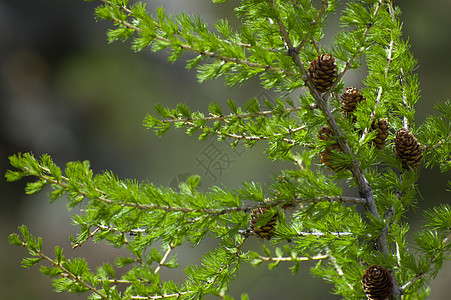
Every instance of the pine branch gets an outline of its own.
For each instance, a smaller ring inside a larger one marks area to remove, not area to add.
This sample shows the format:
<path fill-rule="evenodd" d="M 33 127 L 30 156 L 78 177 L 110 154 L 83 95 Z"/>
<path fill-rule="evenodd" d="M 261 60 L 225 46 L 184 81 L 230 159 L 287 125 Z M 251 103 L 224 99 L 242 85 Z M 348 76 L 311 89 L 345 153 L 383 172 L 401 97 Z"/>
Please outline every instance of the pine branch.
<path fill-rule="evenodd" d="M 90 239 L 92 239 L 97 233 L 97 232 L 101 231 L 102 228 L 99 226 L 97 226 L 97 227 L 94 231 L 90 232 L 89 236 L 83 241 L 78 242 L 72 246 L 72 250 L 73 249 L 77 248 L 81 246 L 87 241 Z"/>
<path fill-rule="evenodd" d="M 132 296 L 128 299 L 144 300 L 148 299 L 149 300 L 163 299 L 178 298 L 184 295 L 186 295 L 194 292 L 190 291 L 187 291 L 189 292 L 181 292 L 170 294 L 157 295 L 143 296 Z"/>
<path fill-rule="evenodd" d="M 285 262 L 290 262 L 295 261 L 299 262 L 304 261 L 313 261 L 324 260 L 330 258 L 330 256 L 328 255 L 315 255 L 317 256 L 303 257 L 273 257 L 259 256 L 258 260 L 259 259 L 263 261 Z"/>
<path fill-rule="evenodd" d="M 275 112 L 275 110 L 269 110 L 265 111 L 261 111 L 254 113 L 235 114 L 233 113 L 223 116 L 212 115 L 209 117 L 200 118 L 207 122 L 209 121 L 222 121 L 227 122 L 227 120 L 233 118 L 237 118 L 241 119 L 258 117 L 263 116 L 273 115 Z M 180 118 L 163 119 L 162 123 L 187 123 L 192 121 L 192 118 L 186 118 Z M 282 112 L 285 113 L 297 112 L 303 109 L 302 107 L 293 107 L 291 108 L 284 108 Z"/>
<path fill-rule="evenodd" d="M 317 15 L 312 23 L 313 23 L 313 29 L 315 29 L 316 28 L 318 24 L 320 19 L 322 18 L 326 11 L 327 5 L 328 7 L 329 1 L 327 0 L 323 0 L 322 3 L 322 5 Z M 298 45 L 295 49 L 296 54 L 297 53 L 300 53 L 302 49 L 305 45 L 311 38 L 310 34 L 309 36 L 308 34 Z"/>
<path fill-rule="evenodd" d="M 195 208 L 183 207 L 167 206 L 155 204 L 147 204 L 131 203 L 123 201 L 116 201 L 107 198 L 107 193 L 101 190 L 96 188 L 96 192 L 100 195 L 96 199 L 106 204 L 134 208 L 146 211 L 157 210 L 161 210 L 167 212 L 198 213 L 207 214 L 213 216 L 218 216 L 235 212 L 245 212 L 247 213 L 257 208 L 264 207 L 273 207 L 284 204 L 296 205 L 305 202 L 317 203 L 322 202 L 345 202 L 367 206 L 368 204 L 368 200 L 364 198 L 341 196 L 325 196 L 314 198 L 297 198 L 290 200 L 284 199 L 265 202 L 252 205 L 213 209 L 209 208 Z M 69 185 L 70 179 L 65 176 L 61 176 L 61 182 L 49 176 L 42 174 L 34 175 L 48 183 L 61 187 L 65 190 L 69 190 Z M 79 183 L 77 193 L 89 199 L 90 194 L 84 191 L 83 192 L 84 184 Z M 51 174 L 50 170 L 41 165 L 39 166 L 44 173 Z M 33 173 L 25 167 L 23 171 Z M 103 229 L 113 230 L 115 228 L 105 227 Z"/>
<path fill-rule="evenodd" d="M 154 273 L 158 273 L 162 266 L 164 266 L 165 262 L 169 256 L 172 251 L 175 247 L 173 243 L 170 243 L 168 247 L 168 249 L 163 256 L 158 265 L 155 269 Z"/>
<path fill-rule="evenodd" d="M 348 59 L 343 70 L 339 73 L 336 79 L 332 84 L 330 88 L 326 92 L 324 96 L 324 99 L 328 99 L 330 95 L 335 88 L 344 76 L 347 71 L 349 70 L 352 65 L 354 61 L 361 53 L 363 49 L 361 48 L 365 45 L 363 44 L 358 47 L 358 48 L 356 52 Z M 385 0 L 380 0 L 377 5 L 373 13 L 373 18 L 376 18 L 378 15 L 382 6 L 385 2 Z M 367 26 L 363 34 L 363 42 L 364 44 L 366 38 L 375 24 L 371 23 L 366 25 Z M 387 62 L 387 66 L 386 69 L 388 73 L 388 67 L 391 60 Z"/>
<path fill-rule="evenodd" d="M 195 127 L 204 130 L 209 129 L 209 127 L 204 125 L 200 126 L 194 122 L 202 121 L 207 122 L 220 121 L 228 124 L 229 120 L 235 118 L 242 119 L 259 117 L 271 115 L 275 113 L 275 110 L 270 110 L 266 111 L 261 111 L 254 113 L 249 113 L 239 114 L 233 113 L 225 116 L 221 116 L 210 114 L 210 116 L 202 118 L 180 117 L 175 117 L 162 119 L 161 122 L 167 124 L 183 124 L 184 126 Z M 208 133 L 211 133 L 220 136 L 229 137 L 238 140 L 255 141 L 268 140 L 284 136 L 287 134 L 277 133 L 271 136 L 264 136 L 241 134 L 226 132 L 220 129 Z M 293 129 L 289 129 L 287 133 L 288 135 L 307 129 L 306 124 Z M 293 107 L 291 108 L 283 108 L 282 113 L 290 113 L 298 111 L 302 109 L 301 107 Z M 298 143 L 295 140 L 287 138 L 281 138 L 286 144 L 294 145 Z M 278 109 L 277 113 L 281 113 Z"/>
<path fill-rule="evenodd" d="M 332 255 L 330 249 L 328 249 L 328 256 L 329 256 L 332 263 L 336 271 L 340 277 L 344 277 L 345 274 L 342 269 L 338 263 L 336 258 Z M 352 291 L 353 287 L 349 282 L 348 283 L 347 281 L 347 285 Z"/>
<path fill-rule="evenodd" d="M 384 76 L 385 81 L 389 74 L 390 69 L 390 65 L 392 61 L 393 52 L 395 43 L 393 39 L 389 43 L 389 47 L 387 53 L 387 62 L 385 67 Z M 370 113 L 370 125 L 375 121 L 376 112 L 381 102 L 382 96 L 384 91 L 382 86 L 383 85 L 379 86 L 377 97 L 376 97 L 374 110 Z M 392 22 L 394 23 L 396 19 L 394 14 L 394 10 L 391 1 L 388 1 L 388 9 Z M 369 128 L 371 127 L 366 127 L 360 139 L 361 144 L 366 139 L 370 131 Z M 381 0 L 378 5 L 376 10 L 378 12 L 381 6 L 385 1 Z M 407 121 L 404 117 L 405 128 L 408 128 L 406 123 Z M 375 13 L 374 17 L 376 15 L 376 11 Z"/>
<path fill-rule="evenodd" d="M 135 14 L 128 8 L 124 5 L 121 6 L 113 3 L 111 1 L 105 0 L 97 0 L 111 6 L 113 6 L 113 5 L 117 7 L 128 14 L 128 16 L 135 16 Z M 236 42 L 232 42 L 228 40 L 222 39 L 220 39 L 220 41 L 226 43 L 240 46 L 241 47 L 247 49 L 252 49 L 254 45 L 244 43 Z M 269 52 L 280 53 L 281 51 L 276 49 L 270 48 L 266 49 L 265 47 L 264 50 Z M 153 22 L 156 28 L 162 29 L 162 27 L 159 23 L 155 22 Z M 177 35 L 181 35 L 181 31 L 177 31 Z M 141 29 L 137 27 L 136 28 L 137 31 L 141 31 Z M 134 28 L 128 27 L 132 29 Z M 198 37 L 200 36 L 195 36 Z"/>
<path fill-rule="evenodd" d="M 251 62 L 247 60 L 241 60 L 237 58 L 229 57 L 220 55 L 215 52 L 201 50 L 193 47 L 187 44 L 181 43 L 176 45 L 178 48 L 195 53 L 197 53 L 203 56 L 222 61 L 227 63 L 231 63 L 239 65 L 244 65 L 256 69 L 260 69 L 271 72 L 283 74 L 289 76 L 294 76 L 297 75 L 288 70 L 285 70 L 268 65 L 264 65 L 256 63 Z M 137 32 L 143 32 L 143 29 L 128 22 L 119 19 L 111 16 L 111 19 L 114 23 L 122 25 Z M 172 45 L 174 43 L 169 39 L 164 37 L 157 34 L 155 34 L 153 38 L 162 42 Z M 105 3 L 110 4 L 110 1 L 98 0 Z"/>
<path fill-rule="evenodd" d="M 424 277 L 427 273 L 422 271 L 417 274 L 409 281 L 407 282 L 399 288 L 401 296 L 405 291 L 407 289 L 416 282 Z M 434 264 L 438 254 L 440 250 L 436 250 L 434 254 L 430 257 L 428 261 L 428 265 L 430 265 Z M 448 235 L 443 239 L 442 244 L 445 245 L 451 243 L 451 230 L 449 230 Z"/>
<path fill-rule="evenodd" d="M 355 234 L 351 232 L 328 232 L 326 233 L 314 231 L 315 232 L 298 232 L 298 235 L 302 237 L 312 236 L 319 237 L 330 235 L 338 237 L 355 237 Z"/>
<path fill-rule="evenodd" d="M 99 224 L 100 225 L 97 225 L 96 229 L 91 232 L 90 233 L 87 238 L 72 245 L 72 250 L 81 246 L 86 242 L 94 237 L 99 231 L 104 230 L 111 232 L 118 232 L 122 234 L 129 233 L 130 235 L 134 234 L 134 235 L 145 232 L 145 229 L 134 229 L 126 231 L 122 231 L 117 228 L 111 226 L 107 226 Z M 125 243 L 127 244 L 127 240 Z"/>
<path fill-rule="evenodd" d="M 29 247 L 27 243 L 23 242 L 22 241 L 22 246 L 28 249 L 28 250 L 32 255 L 36 255 L 40 257 L 46 261 L 50 262 L 52 266 L 56 267 L 62 271 L 62 272 L 59 276 L 68 278 L 75 281 L 81 285 L 88 290 L 95 294 L 102 299 L 108 299 L 108 297 L 102 293 L 83 279 L 83 277 L 78 276 L 71 272 L 66 268 L 59 262 L 55 260 L 54 260 L 45 254 L 41 251 L 33 247 Z"/>

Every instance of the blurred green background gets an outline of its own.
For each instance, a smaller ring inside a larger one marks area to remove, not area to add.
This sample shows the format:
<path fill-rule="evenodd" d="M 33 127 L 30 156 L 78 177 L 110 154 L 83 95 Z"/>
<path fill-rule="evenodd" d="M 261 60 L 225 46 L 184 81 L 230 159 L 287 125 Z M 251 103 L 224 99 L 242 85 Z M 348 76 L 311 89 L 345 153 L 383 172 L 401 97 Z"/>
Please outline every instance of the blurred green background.
<path fill-rule="evenodd" d="M 168 64 L 164 53 L 132 53 L 128 43 L 107 44 L 104 31 L 112 25 L 106 22 L 96 23 L 93 16 L 94 3 L 85 3 L 81 0 L 0 0 L 0 171 L 3 175 L 8 167 L 8 156 L 15 153 L 31 151 L 37 155 L 49 153 L 59 165 L 72 160 L 89 160 L 94 171 L 111 170 L 121 178 L 133 178 L 150 181 L 158 185 L 175 186 L 189 174 L 201 174 L 203 189 L 215 184 L 236 188 L 243 179 L 267 182 L 282 168 L 291 167 L 288 163 L 270 162 L 262 152 L 264 145 L 258 145 L 249 151 L 241 147 L 231 150 L 225 142 L 217 143 L 212 139 L 204 143 L 175 130 L 160 139 L 141 125 L 147 112 L 153 113 L 153 106 L 158 103 L 171 107 L 183 101 L 192 108 L 205 112 L 209 102 L 213 100 L 223 104 L 229 98 L 240 104 L 252 97 L 273 97 L 273 93 L 263 90 L 255 80 L 235 89 L 226 88 L 222 80 L 217 80 L 201 85 L 196 81 L 194 70 L 185 70 L 183 61 Z M 50 280 L 41 275 L 37 268 L 23 269 L 18 265 L 27 251 L 7 244 L 7 236 L 22 224 L 28 225 L 32 233 L 44 238 L 44 249 L 50 253 L 56 244 L 64 247 L 66 256 L 86 256 L 92 267 L 111 260 L 123 250 L 87 243 L 75 251 L 71 250 L 68 234 L 76 235 L 76 229 L 72 225 L 63 200 L 50 205 L 44 193 L 27 197 L 23 191 L 25 181 L 7 184 L 4 179 L 0 183 L 1 193 L 0 225 L 0 287 L 2 299 L 82 299 L 87 296 L 53 293 Z M 449 98 L 451 79 L 451 60 L 446 57 L 451 51 L 451 40 L 449 36 L 451 4 L 450 0 L 410 1 L 394 1 L 401 7 L 405 38 L 409 38 L 413 53 L 419 61 L 418 71 L 422 98 L 416 107 L 418 125 L 433 111 L 434 103 Z M 277 270 L 269 271 L 263 263 L 259 268 L 242 267 L 239 279 L 232 284 L 231 293 L 235 297 L 247 291 L 252 299 L 338 299 L 330 294 L 331 286 L 311 277 L 308 264 L 302 265 L 298 275 L 291 275 L 288 266 L 280 265 Z M 450 201 L 450 194 L 445 192 L 448 175 L 441 174 L 436 170 L 423 170 L 420 182 L 419 208 L 406 216 L 414 231 L 421 226 L 421 210 Z M 238 1 L 215 5 L 208 0 L 167 0 L 163 1 L 149 1 L 148 8 L 163 6 L 174 12 L 198 13 L 209 22 L 219 17 L 237 22 L 232 9 Z M 432 284 L 431 300 L 446 299 L 450 292 L 451 264 L 447 263 Z M 178 255 L 181 266 L 198 262 L 200 257 L 216 241 L 210 241 L 197 248 L 183 247 Z M 210 151 L 216 151 L 223 158 L 219 166 L 207 169 L 202 163 Z M 346 76 L 348 85 L 358 85 L 364 70 Z M 180 272 L 161 273 L 164 278 L 180 279 Z M 337 16 L 331 16 L 331 34 L 336 33 Z M 257 241 L 247 244 L 248 249 L 260 249 Z"/>

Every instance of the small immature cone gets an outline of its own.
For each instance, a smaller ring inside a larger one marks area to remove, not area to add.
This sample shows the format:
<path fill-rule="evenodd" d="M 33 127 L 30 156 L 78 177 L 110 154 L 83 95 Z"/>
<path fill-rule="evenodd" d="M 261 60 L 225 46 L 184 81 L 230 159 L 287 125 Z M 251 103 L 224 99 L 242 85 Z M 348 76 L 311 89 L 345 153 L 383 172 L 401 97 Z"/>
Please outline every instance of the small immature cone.
<path fill-rule="evenodd" d="M 362 279 L 362 285 L 368 300 L 383 300 L 388 298 L 392 292 L 393 286 L 392 278 L 388 270 L 378 265 L 374 265 L 365 270 Z"/>
<path fill-rule="evenodd" d="M 378 119 L 373 122 L 371 126 L 372 130 L 376 130 L 377 131 L 377 135 L 376 136 L 372 142 L 375 144 L 376 148 L 381 149 L 385 146 L 387 137 L 388 137 L 390 127 L 389 126 L 387 119 Z"/>
<path fill-rule="evenodd" d="M 265 239 L 270 240 L 272 237 L 274 233 L 276 228 L 275 227 L 278 217 L 278 213 L 275 213 L 273 217 L 265 224 L 261 226 L 257 227 L 256 225 L 257 223 L 260 219 L 261 215 L 270 210 L 270 208 L 268 207 L 261 207 L 252 211 L 251 215 L 250 216 L 250 226 L 255 235 L 259 237 L 261 239 Z"/>
<path fill-rule="evenodd" d="M 415 168 L 421 163 L 423 155 L 420 145 L 417 140 L 410 131 L 404 128 L 402 128 L 397 131 L 394 139 L 396 155 L 401 159 L 403 169 L 409 169 L 409 167 Z"/>
<path fill-rule="evenodd" d="M 345 91 L 341 96 L 342 100 L 340 101 L 341 105 L 340 107 L 346 117 L 351 117 L 357 106 L 357 104 L 365 99 L 362 94 L 357 88 L 353 87 L 347 87 Z"/>
<path fill-rule="evenodd" d="M 337 67 L 335 63 L 335 59 L 332 55 L 328 54 L 322 54 L 310 63 L 308 70 L 310 76 L 314 85 L 318 92 L 322 93 L 328 90 L 335 80 L 336 79 Z"/>

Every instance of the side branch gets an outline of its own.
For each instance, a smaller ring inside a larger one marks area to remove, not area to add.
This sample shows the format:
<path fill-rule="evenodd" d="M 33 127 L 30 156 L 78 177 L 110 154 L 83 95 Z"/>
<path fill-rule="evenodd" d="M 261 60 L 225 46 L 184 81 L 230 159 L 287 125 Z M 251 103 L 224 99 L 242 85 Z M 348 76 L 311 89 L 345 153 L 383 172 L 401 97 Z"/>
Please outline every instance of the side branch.
<path fill-rule="evenodd" d="M 182 43 L 177 43 L 176 45 L 169 39 L 159 35 L 155 35 L 154 38 L 155 39 L 182 49 L 186 51 L 197 53 L 204 56 L 223 61 L 227 63 L 232 63 L 240 65 L 245 65 L 251 68 L 260 69 L 271 72 L 280 73 L 289 76 L 293 76 L 297 75 L 288 70 L 285 70 L 268 65 L 264 65 L 251 62 L 247 60 L 241 60 L 237 58 L 228 57 L 220 55 L 215 52 L 201 50 L 193 47 L 189 45 Z M 140 28 L 125 21 L 112 17 L 111 20 L 115 23 L 122 25 L 128 28 L 138 32 L 143 32 L 143 29 Z"/>
<path fill-rule="evenodd" d="M 262 111 L 254 113 L 240 114 L 231 114 L 224 116 L 219 116 L 213 115 L 209 117 L 202 118 L 202 120 L 207 121 L 227 121 L 228 119 L 235 118 L 249 118 L 269 115 L 274 114 L 274 110 L 269 110 L 267 111 Z M 189 122 L 193 120 L 192 118 L 176 118 L 172 119 L 163 119 L 162 122 L 165 123 L 184 123 Z M 287 108 L 283 110 L 284 112 L 289 113 L 299 111 L 304 108 L 300 107 L 294 107 L 290 108 Z"/>
<path fill-rule="evenodd" d="M 305 261 L 314 261 L 328 259 L 329 257 L 329 255 L 315 255 L 317 256 L 305 257 L 271 257 L 259 256 L 258 260 L 259 259 L 263 261 L 283 262 L 298 261 L 298 262 Z"/>
<path fill-rule="evenodd" d="M 28 244 L 24 242 L 22 242 L 22 246 L 26 248 L 32 253 L 33 253 L 37 255 L 44 260 L 50 262 L 52 266 L 56 266 L 62 273 L 58 275 L 60 276 L 70 278 L 70 279 L 75 281 L 85 288 L 98 296 L 99 298 L 104 299 L 108 299 L 108 297 L 84 280 L 79 276 L 74 274 L 62 265 L 61 263 L 54 260 L 42 252 L 32 248 L 28 246 Z"/>
<path fill-rule="evenodd" d="M 285 200 L 285 199 L 245 206 L 239 206 L 235 207 L 211 209 L 207 208 L 194 208 L 174 206 L 164 206 L 156 204 L 147 204 L 131 203 L 123 201 L 117 201 L 108 199 L 106 193 L 96 188 L 96 192 L 100 195 L 95 199 L 107 204 L 133 208 L 147 211 L 154 210 L 162 210 L 166 212 L 198 213 L 208 214 L 213 216 L 217 216 L 235 212 L 243 212 L 247 213 L 257 208 L 266 207 L 273 207 L 285 204 L 296 205 L 300 203 L 307 202 L 315 203 L 322 202 L 347 202 L 355 204 L 368 205 L 367 200 L 363 198 L 340 196 L 327 196 L 315 198 L 297 198 L 293 200 Z M 67 191 L 69 190 L 69 178 L 61 175 L 61 182 L 43 174 L 37 175 L 37 177 L 49 183 L 60 187 Z M 90 197 L 87 192 L 83 192 L 84 185 L 81 183 L 77 193 L 89 199 Z M 44 173 L 51 174 L 50 170 L 41 166 L 40 166 Z M 24 171 L 30 171 L 25 168 Z"/>
<path fill-rule="evenodd" d="M 363 49 L 362 50 L 363 45 L 361 45 L 356 51 L 347 61 L 344 68 L 338 75 L 336 79 L 332 85 L 326 93 L 325 94 L 323 98 L 328 99 L 330 94 L 335 88 L 352 65 L 357 56 L 361 53 Z M 385 0 L 380 0 L 377 5 L 374 12 L 373 13 L 373 18 L 377 17 L 383 4 L 384 4 Z M 363 34 L 363 42 L 364 42 L 370 31 L 374 25 L 375 24 L 369 23 L 366 28 Z M 387 70 L 388 68 L 389 63 L 388 61 Z"/>
<path fill-rule="evenodd" d="M 404 292 L 404 291 L 416 282 L 424 277 L 427 273 L 422 271 L 417 274 L 409 281 L 399 288 L 402 295 Z M 442 242 L 443 245 L 446 245 L 451 243 L 451 229 L 450 231 L 447 236 L 446 236 Z M 428 260 L 429 265 L 435 264 L 434 263 L 436 258 L 438 253 L 437 254 L 437 250 L 432 257 Z"/>

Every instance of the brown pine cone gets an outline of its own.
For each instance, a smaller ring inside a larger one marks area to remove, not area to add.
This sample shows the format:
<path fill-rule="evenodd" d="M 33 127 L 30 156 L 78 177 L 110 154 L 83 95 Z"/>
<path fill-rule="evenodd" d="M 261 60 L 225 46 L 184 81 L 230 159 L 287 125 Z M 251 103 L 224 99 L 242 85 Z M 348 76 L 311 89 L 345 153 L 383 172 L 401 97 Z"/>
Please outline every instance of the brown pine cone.
<path fill-rule="evenodd" d="M 388 137 L 390 127 L 389 126 L 387 119 L 378 119 L 373 122 L 371 126 L 372 130 L 377 130 L 377 136 L 371 141 L 375 144 L 376 148 L 381 149 L 385 146 L 387 137 Z"/>
<path fill-rule="evenodd" d="M 340 101 L 341 105 L 340 107 L 346 117 L 351 117 L 353 112 L 355 111 L 357 104 L 365 99 L 362 94 L 357 88 L 353 87 L 347 87 L 345 91 L 341 96 L 342 100 Z"/>
<path fill-rule="evenodd" d="M 317 137 L 322 140 L 325 141 L 331 141 L 333 138 L 334 134 L 331 128 L 327 126 L 322 126 L 318 131 L 318 133 Z"/>
<path fill-rule="evenodd" d="M 337 67 L 335 63 L 335 59 L 332 55 L 328 54 L 322 54 L 310 63 L 308 70 L 310 76 L 316 89 L 321 93 L 327 91 L 336 79 Z"/>
<path fill-rule="evenodd" d="M 334 143 L 325 148 L 326 149 L 319 153 L 320 161 L 329 169 L 336 172 L 340 171 L 345 169 L 345 167 L 338 165 L 334 160 L 334 152 L 344 152 L 341 148 L 338 143 Z M 327 126 L 324 126 L 319 129 L 317 137 L 324 141 L 333 141 L 334 132 Z"/>
<path fill-rule="evenodd" d="M 420 165 L 423 156 L 421 147 L 417 140 L 410 131 L 404 128 L 402 128 L 397 131 L 394 139 L 396 155 L 401 159 L 403 169 L 409 169 L 409 167 L 415 168 Z"/>
<path fill-rule="evenodd" d="M 272 238 L 276 228 L 275 227 L 278 217 L 278 213 L 276 212 L 270 220 L 265 224 L 261 226 L 257 227 L 256 225 L 257 223 L 260 219 L 261 215 L 270 210 L 270 208 L 268 207 L 261 207 L 252 211 L 251 215 L 250 216 L 250 226 L 252 230 L 255 234 L 257 236 L 261 239 L 265 239 L 269 240 Z"/>
<path fill-rule="evenodd" d="M 334 162 L 334 152 L 343 152 L 341 148 L 338 143 L 329 146 L 323 151 L 320 152 L 320 161 L 329 169 L 336 172 L 346 169 L 346 167 L 344 167 Z"/>
<path fill-rule="evenodd" d="M 362 285 L 368 300 L 382 300 L 387 299 L 390 295 L 392 291 L 393 287 L 392 278 L 388 270 L 378 265 L 374 265 L 365 270 L 362 279 Z"/>

